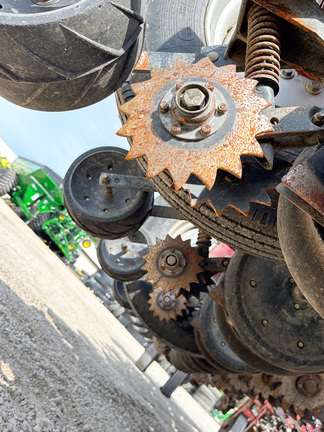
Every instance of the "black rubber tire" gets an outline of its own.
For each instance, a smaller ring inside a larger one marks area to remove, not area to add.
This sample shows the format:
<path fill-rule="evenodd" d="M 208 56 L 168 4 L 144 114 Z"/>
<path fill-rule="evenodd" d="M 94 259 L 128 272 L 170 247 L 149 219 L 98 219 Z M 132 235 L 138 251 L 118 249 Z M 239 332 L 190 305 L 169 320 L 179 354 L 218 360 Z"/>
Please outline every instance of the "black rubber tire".
<path fill-rule="evenodd" d="M 48 212 L 45 213 L 36 214 L 38 215 L 33 219 L 32 219 L 28 225 L 30 229 L 32 229 L 38 236 L 43 237 L 43 235 L 41 227 L 43 224 L 55 216 L 52 213 Z"/>
<path fill-rule="evenodd" d="M 324 227 L 316 223 L 311 216 L 296 206 L 281 194 L 279 201 L 278 212 L 278 228 L 280 241 L 287 266 L 294 280 L 306 299 L 321 317 L 324 318 L 323 282 L 324 278 Z M 317 148 L 308 148 L 303 151 L 296 161 L 296 165 L 311 157 Z"/>
<path fill-rule="evenodd" d="M 142 226 L 138 231 L 127 237 L 115 240 L 110 240 L 100 239 L 97 248 L 97 257 L 101 267 L 109 276 L 120 281 L 133 281 L 138 279 L 145 275 L 146 271 L 142 269 L 146 261 L 144 260 L 143 256 L 149 253 L 147 245 L 152 244 L 152 240 L 149 235 L 149 234 Z M 126 250 L 122 249 L 126 246 Z"/>
<path fill-rule="evenodd" d="M 172 179 L 168 173 L 164 172 L 150 179 L 154 187 L 169 204 L 188 220 L 198 227 L 207 232 L 217 240 L 225 243 L 231 247 L 249 254 L 275 260 L 283 260 L 277 232 L 277 208 L 252 203 L 248 217 L 246 217 L 229 206 L 221 217 L 217 217 L 214 211 L 208 204 L 204 204 L 197 208 L 191 207 L 188 193 L 179 191 L 171 191 Z M 150 0 L 148 5 L 147 18 L 150 24 L 147 30 L 145 41 L 146 49 L 154 51 L 189 52 L 200 52 L 200 47 L 206 45 L 204 26 L 204 18 L 209 0 L 189 0 L 184 3 L 173 0 L 167 0 L 160 2 Z M 129 79 L 116 93 L 116 99 L 118 107 L 135 97 L 129 84 L 141 80 L 141 74 L 132 74 Z M 293 164 L 298 150 L 276 152 L 276 156 Z M 146 162 L 143 158 L 138 161 L 144 173 L 146 172 Z M 126 117 L 120 113 L 122 123 L 126 123 Z"/>
<path fill-rule="evenodd" d="M 28 225 L 33 231 L 39 230 L 43 223 L 47 222 L 49 220 L 53 217 L 54 217 L 52 213 L 48 212 L 44 213 L 41 213 L 37 214 L 35 218 L 32 219 Z"/>
<path fill-rule="evenodd" d="M 43 2 L 20 2 L 8 0 L 1 4 L 0 25 L 0 37 L 2 45 L 7 47 L 0 52 L 0 96 L 18 105 L 33 109 L 45 111 L 64 111 L 84 107 L 99 101 L 113 93 L 125 81 L 135 65 L 140 54 L 143 43 L 145 2 L 141 0 L 86 0 L 58 0 L 54 4 Z"/>
<path fill-rule="evenodd" d="M 0 169 L 0 196 L 2 196 L 10 192 L 12 188 L 14 188 L 18 183 L 18 178 L 16 174 L 13 170 L 9 168 L 4 168 L 6 169 Z"/>
<path fill-rule="evenodd" d="M 123 282 L 116 280 L 114 280 L 112 288 L 112 290 L 115 300 L 122 306 L 126 309 L 132 310 L 131 306 L 129 302 L 125 291 Z"/>
<path fill-rule="evenodd" d="M 130 191 L 119 189 L 111 196 L 107 197 L 104 193 L 103 188 L 99 186 L 99 177 L 102 172 L 106 172 L 111 168 L 113 172 L 125 174 L 142 176 L 142 172 L 135 161 L 124 161 L 127 151 L 116 147 L 100 147 L 84 153 L 72 163 L 65 176 L 63 183 L 64 200 L 68 213 L 78 226 L 92 236 L 112 240 L 128 236 L 136 232 L 146 220 L 152 209 L 154 197 L 152 192 Z M 127 196 L 133 196 L 129 204 L 125 204 Z M 88 202 L 84 199 L 92 197 Z M 91 177 L 89 182 L 89 173 Z"/>
<path fill-rule="evenodd" d="M 188 374 L 185 372 L 179 370 L 178 369 L 160 389 L 162 393 L 165 397 L 170 398 L 172 394 L 178 387 L 182 385 L 184 381 L 188 378 Z"/>
<path fill-rule="evenodd" d="M 24 221 L 27 221 L 27 218 L 22 208 L 15 204 L 11 204 L 10 207 L 16 215 Z"/>

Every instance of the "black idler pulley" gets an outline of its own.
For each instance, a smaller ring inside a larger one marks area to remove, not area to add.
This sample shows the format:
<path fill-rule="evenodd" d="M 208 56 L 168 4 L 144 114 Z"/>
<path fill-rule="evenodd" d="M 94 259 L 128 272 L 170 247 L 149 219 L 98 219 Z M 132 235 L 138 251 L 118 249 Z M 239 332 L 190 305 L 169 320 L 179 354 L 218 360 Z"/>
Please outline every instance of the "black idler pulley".
<path fill-rule="evenodd" d="M 115 279 L 122 281 L 127 281 L 136 280 L 143 276 L 146 272 L 142 268 L 145 263 L 143 256 L 148 253 L 147 244 L 153 244 L 148 231 L 141 227 L 139 230 L 129 236 L 114 240 L 100 239 L 97 249 L 97 255 L 100 265 L 107 274 Z"/>
<path fill-rule="evenodd" d="M 153 192 L 144 192 L 140 190 L 115 188 L 109 182 L 109 173 L 115 173 L 133 176 L 143 176 L 141 171 L 136 161 L 125 161 L 127 151 L 114 147 L 99 147 L 83 154 L 73 162 L 66 174 L 63 184 L 65 205 L 70 215 L 77 225 L 92 236 L 112 240 L 131 235 L 136 232 L 145 221 L 151 212 L 153 204 Z M 98 185 L 101 173 L 106 173 L 107 187 Z"/>

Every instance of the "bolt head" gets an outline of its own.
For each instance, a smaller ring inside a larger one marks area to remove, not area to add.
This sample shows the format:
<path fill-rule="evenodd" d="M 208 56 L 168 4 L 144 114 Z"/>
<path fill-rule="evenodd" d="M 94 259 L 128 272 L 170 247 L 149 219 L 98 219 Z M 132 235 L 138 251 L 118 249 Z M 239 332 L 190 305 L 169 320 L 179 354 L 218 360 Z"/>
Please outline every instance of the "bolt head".
<path fill-rule="evenodd" d="M 206 136 L 210 134 L 211 132 L 211 126 L 206 123 L 205 123 L 203 124 L 202 125 L 200 131 L 201 135 Z"/>
<path fill-rule="evenodd" d="M 182 81 L 178 82 L 176 84 L 176 90 L 178 90 L 184 86 L 186 84 Z"/>
<path fill-rule="evenodd" d="M 322 110 L 316 113 L 315 113 L 312 119 L 312 121 L 315 125 L 320 126 L 320 127 L 324 125 L 324 110 Z"/>
<path fill-rule="evenodd" d="M 219 114 L 223 114 L 227 112 L 228 108 L 227 104 L 225 103 L 221 103 L 218 107 L 218 112 Z"/>
<path fill-rule="evenodd" d="M 172 266 L 176 265 L 178 260 L 177 261 L 177 257 L 173 255 L 168 255 L 165 260 L 167 264 L 167 265 Z"/>
<path fill-rule="evenodd" d="M 181 131 L 181 125 L 178 123 L 176 123 L 172 125 L 171 129 L 172 133 L 176 135 L 180 133 Z"/>
<path fill-rule="evenodd" d="M 197 111 L 203 108 L 205 104 L 206 100 L 206 95 L 198 88 L 193 87 L 185 90 L 181 98 L 181 99 L 180 103 L 183 108 L 190 111 Z"/>
<path fill-rule="evenodd" d="M 211 82 L 207 82 L 205 85 L 205 86 L 208 90 L 213 91 L 214 89 L 214 84 Z"/>
<path fill-rule="evenodd" d="M 163 113 L 167 113 L 169 110 L 169 105 L 166 101 L 162 101 L 160 104 L 160 112 Z"/>
<path fill-rule="evenodd" d="M 310 94 L 315 95 L 319 94 L 323 91 L 324 87 L 324 84 L 319 81 L 312 81 L 308 83 L 307 83 L 305 87 L 307 92 Z"/>
<path fill-rule="evenodd" d="M 292 69 L 284 69 L 280 71 L 280 77 L 284 79 L 292 79 L 294 77 L 295 73 L 296 72 Z"/>
<path fill-rule="evenodd" d="M 110 182 L 110 178 L 109 175 L 103 175 L 101 179 L 102 183 L 108 184 Z"/>

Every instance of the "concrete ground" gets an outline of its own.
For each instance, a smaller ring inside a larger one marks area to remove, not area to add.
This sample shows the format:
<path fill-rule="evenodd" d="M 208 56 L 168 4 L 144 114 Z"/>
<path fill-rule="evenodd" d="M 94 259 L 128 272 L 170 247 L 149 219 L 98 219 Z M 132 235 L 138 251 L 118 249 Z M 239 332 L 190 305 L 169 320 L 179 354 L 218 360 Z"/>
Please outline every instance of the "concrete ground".
<path fill-rule="evenodd" d="M 215 420 L 202 409 L 183 388 L 176 389 L 170 400 L 164 397 L 158 388 L 168 380 L 166 372 L 156 363 L 152 364 L 144 375 L 133 364 L 145 350 L 77 278 L 35 235 L 14 213 L 4 202 L 0 199 L 0 234 L 1 238 L 0 259 L 0 426 L 1 432 L 73 432 L 78 431 L 115 432 L 119 431 L 194 432 L 216 432 L 219 428 Z"/>

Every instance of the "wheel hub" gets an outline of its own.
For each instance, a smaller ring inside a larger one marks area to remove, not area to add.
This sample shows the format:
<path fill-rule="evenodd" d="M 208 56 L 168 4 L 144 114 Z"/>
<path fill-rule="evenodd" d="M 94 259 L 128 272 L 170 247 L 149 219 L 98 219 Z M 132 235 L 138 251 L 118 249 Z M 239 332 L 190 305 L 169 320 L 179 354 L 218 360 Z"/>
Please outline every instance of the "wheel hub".
<path fill-rule="evenodd" d="M 227 108 L 230 97 L 226 91 L 210 81 L 204 80 L 196 80 L 191 78 L 187 78 L 175 85 L 167 92 L 160 103 L 159 117 L 162 124 L 167 131 L 172 135 L 187 141 L 201 141 L 207 136 L 214 134 L 226 124 L 228 131 L 233 123 L 235 115 L 235 109 L 233 109 L 233 103 L 231 103 L 231 116 L 229 116 Z M 203 146 L 203 143 L 198 144 Z"/>
<path fill-rule="evenodd" d="M 183 251 L 178 249 L 170 248 L 172 249 L 167 249 L 161 252 L 161 253 L 158 257 L 158 268 L 161 273 L 162 274 L 167 277 L 170 276 L 175 277 L 180 275 L 184 272 L 188 262 L 187 258 Z"/>

